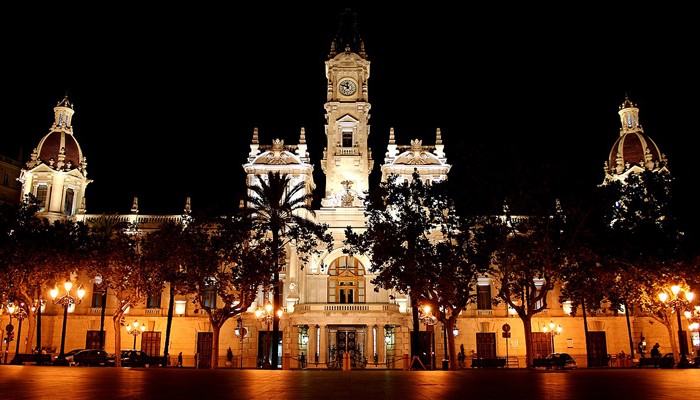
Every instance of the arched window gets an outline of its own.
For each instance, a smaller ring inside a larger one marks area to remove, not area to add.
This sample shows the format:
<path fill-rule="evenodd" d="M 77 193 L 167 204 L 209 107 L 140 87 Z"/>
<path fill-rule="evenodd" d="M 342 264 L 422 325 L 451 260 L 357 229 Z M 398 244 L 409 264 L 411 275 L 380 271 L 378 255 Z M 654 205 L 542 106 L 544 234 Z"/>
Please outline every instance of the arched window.
<path fill-rule="evenodd" d="M 365 272 L 364 266 L 358 259 L 348 256 L 343 256 L 334 260 L 330 265 L 328 271 L 329 276 L 328 283 L 328 302 L 345 304 L 348 303 L 365 303 L 365 293 L 366 285 L 364 276 Z"/>

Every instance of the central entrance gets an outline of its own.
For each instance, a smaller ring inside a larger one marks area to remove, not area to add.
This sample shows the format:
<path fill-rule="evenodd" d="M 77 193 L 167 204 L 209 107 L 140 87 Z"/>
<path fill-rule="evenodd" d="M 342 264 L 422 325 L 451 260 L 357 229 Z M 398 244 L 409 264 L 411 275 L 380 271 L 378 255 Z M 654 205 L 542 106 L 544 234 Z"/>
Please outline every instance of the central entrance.
<path fill-rule="evenodd" d="M 349 354 L 351 368 L 364 368 L 367 362 L 366 353 L 366 344 L 367 330 L 366 326 L 330 326 L 328 332 L 328 358 L 327 362 L 328 368 L 337 369 L 342 369 L 343 358 L 345 354 Z"/>

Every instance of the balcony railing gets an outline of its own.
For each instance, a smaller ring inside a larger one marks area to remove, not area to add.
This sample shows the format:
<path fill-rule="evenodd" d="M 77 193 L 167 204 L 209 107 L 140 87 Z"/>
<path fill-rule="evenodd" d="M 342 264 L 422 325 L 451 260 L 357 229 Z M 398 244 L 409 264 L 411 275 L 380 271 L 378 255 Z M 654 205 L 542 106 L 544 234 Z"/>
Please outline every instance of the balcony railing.
<path fill-rule="evenodd" d="M 320 303 L 314 303 L 312 304 L 302 304 L 295 306 L 295 312 L 311 312 L 315 311 L 326 312 L 353 312 L 357 311 L 376 312 L 399 312 L 399 306 L 395 304 L 373 303 L 336 304 Z"/>
<path fill-rule="evenodd" d="M 353 155 L 359 155 L 359 147 L 339 147 L 341 148 L 336 148 L 336 150 L 335 154 L 338 155 L 348 156 Z"/>

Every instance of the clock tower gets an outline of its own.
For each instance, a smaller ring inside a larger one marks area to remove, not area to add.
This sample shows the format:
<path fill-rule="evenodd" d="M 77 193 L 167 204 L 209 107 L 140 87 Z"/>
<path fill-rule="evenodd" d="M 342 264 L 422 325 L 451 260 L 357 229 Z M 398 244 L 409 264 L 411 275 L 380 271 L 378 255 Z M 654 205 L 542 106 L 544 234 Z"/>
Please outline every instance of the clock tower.
<path fill-rule="evenodd" d="M 322 202 L 322 207 L 362 207 L 361 195 L 369 188 L 369 176 L 374 166 L 371 151 L 368 146 L 368 137 L 370 132 L 369 119 L 370 104 L 368 100 L 368 83 L 370 63 L 364 50 L 364 44 L 355 28 L 354 14 L 345 14 L 337 34 L 332 43 L 326 66 L 327 90 L 327 100 L 324 107 L 326 120 L 325 131 L 328 145 L 324 148 L 321 166 L 326 177 L 325 196 Z"/>

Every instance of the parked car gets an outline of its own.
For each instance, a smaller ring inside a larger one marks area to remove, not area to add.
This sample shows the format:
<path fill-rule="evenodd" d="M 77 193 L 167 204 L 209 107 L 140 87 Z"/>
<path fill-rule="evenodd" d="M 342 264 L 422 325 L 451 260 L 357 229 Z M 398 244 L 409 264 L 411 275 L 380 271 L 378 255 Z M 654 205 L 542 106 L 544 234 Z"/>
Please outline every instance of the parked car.
<path fill-rule="evenodd" d="M 97 349 L 89 349 L 80 351 L 73 355 L 72 361 L 74 365 L 81 366 L 107 366 L 110 358 L 110 354 L 103 350 Z"/>
<path fill-rule="evenodd" d="M 577 369 L 577 363 L 570 354 L 566 353 L 550 353 L 545 359 L 545 367 L 548 369 Z"/>
<path fill-rule="evenodd" d="M 68 363 L 68 365 L 74 365 L 74 361 L 73 359 L 74 355 L 78 353 L 79 352 L 86 350 L 87 349 L 74 349 L 64 354 L 65 358 L 65 359 Z M 53 357 L 53 361 L 55 362 L 55 360 L 60 356 L 58 355 L 57 355 Z"/>
<path fill-rule="evenodd" d="M 142 351 L 138 350 L 121 350 L 121 366 L 126 367 L 135 367 L 158 366 L 164 366 L 164 357 L 160 356 L 150 356 L 146 353 Z"/>

